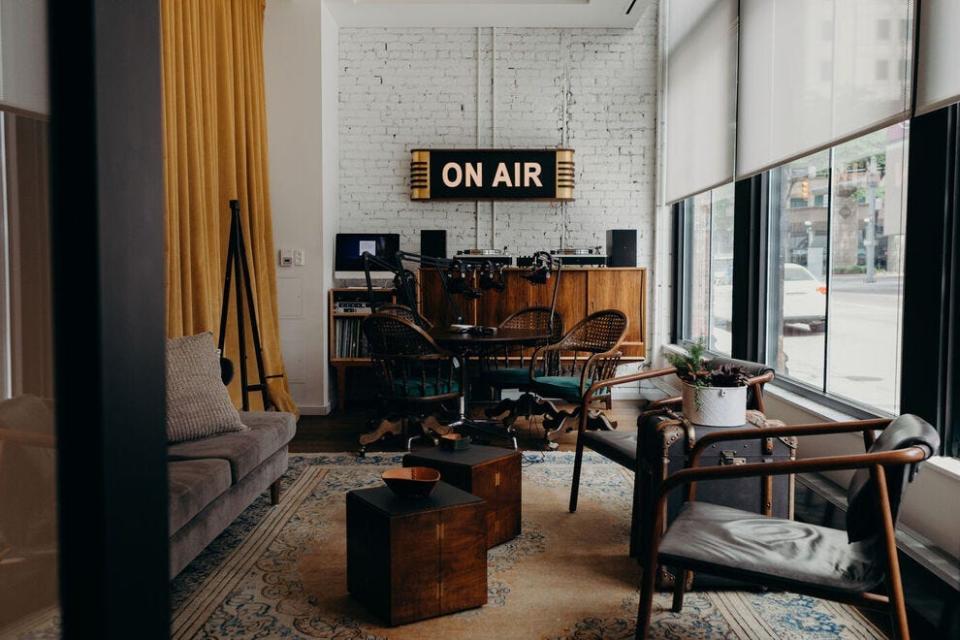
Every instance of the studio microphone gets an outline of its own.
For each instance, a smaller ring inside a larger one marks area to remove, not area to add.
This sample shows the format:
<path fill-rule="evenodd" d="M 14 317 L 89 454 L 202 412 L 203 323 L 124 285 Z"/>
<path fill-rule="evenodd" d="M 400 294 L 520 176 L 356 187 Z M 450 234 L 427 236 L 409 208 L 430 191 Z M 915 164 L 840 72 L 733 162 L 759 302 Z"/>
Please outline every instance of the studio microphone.
<path fill-rule="evenodd" d="M 502 291 L 506 288 L 503 278 L 503 267 L 490 261 L 485 261 L 483 265 L 480 276 L 479 283 L 482 290 L 493 290 Z"/>
<path fill-rule="evenodd" d="M 553 266 L 553 256 L 549 253 L 545 251 L 538 251 L 533 255 L 529 272 L 521 276 L 534 284 L 545 284 L 549 279 Z"/>

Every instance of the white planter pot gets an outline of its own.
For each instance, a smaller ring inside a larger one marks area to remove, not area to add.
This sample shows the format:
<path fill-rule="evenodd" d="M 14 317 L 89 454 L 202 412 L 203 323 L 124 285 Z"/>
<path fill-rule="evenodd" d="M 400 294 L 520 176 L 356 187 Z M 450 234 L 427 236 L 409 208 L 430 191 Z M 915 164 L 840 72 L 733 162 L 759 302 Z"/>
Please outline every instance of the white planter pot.
<path fill-rule="evenodd" d="M 745 425 L 747 387 L 738 387 L 698 388 L 683 382 L 682 387 L 682 394 L 683 414 L 692 423 L 698 425 L 720 427 L 733 427 Z"/>

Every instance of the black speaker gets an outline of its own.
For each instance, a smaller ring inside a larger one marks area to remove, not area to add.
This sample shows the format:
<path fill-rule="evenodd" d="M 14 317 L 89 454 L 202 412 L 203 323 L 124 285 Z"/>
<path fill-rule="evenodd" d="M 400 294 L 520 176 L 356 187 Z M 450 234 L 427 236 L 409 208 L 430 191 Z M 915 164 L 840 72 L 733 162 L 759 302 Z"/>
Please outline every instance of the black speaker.
<path fill-rule="evenodd" d="M 425 256 L 440 258 L 447 258 L 446 239 L 446 230 L 427 230 L 425 229 L 421 231 L 421 238 L 420 253 Z"/>
<path fill-rule="evenodd" d="M 637 230 L 633 229 L 621 229 L 619 230 L 608 230 L 606 234 L 607 256 L 607 265 L 613 267 L 637 267 Z"/>

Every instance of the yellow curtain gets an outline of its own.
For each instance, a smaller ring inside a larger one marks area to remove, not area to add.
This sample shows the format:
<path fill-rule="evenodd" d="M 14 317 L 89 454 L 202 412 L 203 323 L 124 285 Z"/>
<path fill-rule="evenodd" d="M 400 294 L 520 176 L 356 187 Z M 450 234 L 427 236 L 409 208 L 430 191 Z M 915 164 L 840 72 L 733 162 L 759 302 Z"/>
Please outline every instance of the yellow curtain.
<path fill-rule="evenodd" d="M 207 330 L 218 334 L 230 216 L 228 201 L 235 198 L 239 203 L 267 376 L 284 374 L 279 338 L 274 253 L 269 192 L 263 58 L 263 26 L 264 0 L 161 0 L 164 151 L 166 194 L 167 331 L 170 336 L 190 335 Z M 297 412 L 285 376 L 267 380 L 272 401 L 282 410 Z M 235 299 L 231 297 L 226 355 L 237 364 L 238 352 Z M 246 323 L 248 369 L 252 382 L 258 382 L 248 317 Z M 239 397 L 239 374 L 230 387 L 235 400 Z M 250 401 L 259 403 L 259 394 L 253 393 Z"/>

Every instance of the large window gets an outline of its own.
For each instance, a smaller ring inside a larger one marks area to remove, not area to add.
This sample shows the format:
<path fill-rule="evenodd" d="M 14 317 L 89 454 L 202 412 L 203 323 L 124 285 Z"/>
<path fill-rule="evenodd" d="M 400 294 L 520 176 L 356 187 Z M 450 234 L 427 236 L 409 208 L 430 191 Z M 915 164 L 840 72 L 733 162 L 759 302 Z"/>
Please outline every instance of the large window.
<path fill-rule="evenodd" d="M 731 354 L 732 285 L 734 221 L 734 189 L 731 183 L 689 198 L 683 203 L 685 272 L 684 310 L 683 337 L 693 341 L 701 340 L 714 352 Z"/>
<path fill-rule="evenodd" d="M 767 304 L 767 361 L 781 374 L 816 389 L 891 413 L 898 411 L 902 296 L 907 129 L 904 122 L 772 170 L 769 175 L 770 192 L 768 297 Z"/>

